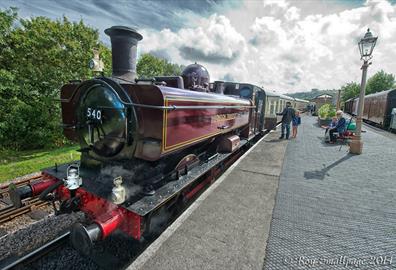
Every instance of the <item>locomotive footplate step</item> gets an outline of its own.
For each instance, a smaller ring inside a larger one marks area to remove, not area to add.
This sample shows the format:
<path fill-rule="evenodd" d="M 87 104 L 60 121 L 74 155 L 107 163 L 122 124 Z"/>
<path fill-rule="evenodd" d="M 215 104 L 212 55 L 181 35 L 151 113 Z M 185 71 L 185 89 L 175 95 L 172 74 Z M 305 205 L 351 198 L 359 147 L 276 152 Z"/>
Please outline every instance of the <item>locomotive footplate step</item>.
<path fill-rule="evenodd" d="M 288 140 L 278 141 L 279 132 L 271 132 L 252 148 L 238 161 L 186 210 L 181 217 L 177 220 L 140 256 L 127 269 L 261 269 L 264 260 L 267 237 L 270 229 L 270 222 L 283 161 L 285 151 Z"/>

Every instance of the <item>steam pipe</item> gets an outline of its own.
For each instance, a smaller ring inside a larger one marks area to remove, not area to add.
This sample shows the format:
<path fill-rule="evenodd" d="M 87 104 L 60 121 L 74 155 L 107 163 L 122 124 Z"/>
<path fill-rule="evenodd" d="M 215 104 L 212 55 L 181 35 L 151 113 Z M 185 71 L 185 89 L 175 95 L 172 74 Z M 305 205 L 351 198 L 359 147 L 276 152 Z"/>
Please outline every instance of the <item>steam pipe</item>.
<path fill-rule="evenodd" d="M 48 194 L 52 192 L 62 185 L 63 185 L 63 181 L 59 181 L 57 182 L 56 182 L 50 186 L 48 186 L 45 190 L 44 189 L 41 193 L 39 197 L 40 200 L 45 200 Z"/>

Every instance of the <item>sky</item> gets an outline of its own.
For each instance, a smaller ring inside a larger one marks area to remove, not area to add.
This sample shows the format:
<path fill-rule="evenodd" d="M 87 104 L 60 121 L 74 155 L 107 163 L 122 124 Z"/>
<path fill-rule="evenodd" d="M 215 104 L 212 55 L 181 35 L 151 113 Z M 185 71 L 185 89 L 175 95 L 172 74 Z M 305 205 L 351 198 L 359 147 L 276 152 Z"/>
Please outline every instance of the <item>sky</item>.
<path fill-rule="evenodd" d="M 133 1 L 87 0 L 83 1 L 67 0 L 54 0 L 50 1 L 38 0 L 1 0 L 0 8 L 17 7 L 21 18 L 44 16 L 55 19 L 65 16 L 74 21 L 82 20 L 89 25 L 99 30 L 101 40 L 106 44 L 110 44 L 109 38 L 103 33 L 104 29 L 116 25 L 123 25 L 136 28 L 144 36 L 138 47 L 139 54 L 148 52 L 176 63 L 186 65 L 196 62 L 206 67 L 210 73 L 211 81 L 218 80 L 235 81 L 253 83 L 266 89 L 282 93 L 290 93 L 318 89 L 338 89 L 345 83 L 353 81 L 360 82 L 362 64 L 357 44 L 369 27 L 378 40 L 373 55 L 372 64 L 369 69 L 368 77 L 382 69 L 386 72 L 396 74 L 396 0 L 350 0 L 346 1 L 336 0 L 197 0 L 139 0 Z"/>

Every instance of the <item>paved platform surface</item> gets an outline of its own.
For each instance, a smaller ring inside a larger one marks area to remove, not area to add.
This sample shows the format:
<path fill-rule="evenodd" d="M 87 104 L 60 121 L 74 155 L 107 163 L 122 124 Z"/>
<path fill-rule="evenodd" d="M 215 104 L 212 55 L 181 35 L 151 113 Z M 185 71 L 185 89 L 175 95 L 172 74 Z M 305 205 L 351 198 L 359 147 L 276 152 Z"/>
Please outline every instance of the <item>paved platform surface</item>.
<path fill-rule="evenodd" d="M 205 200 L 202 200 L 200 204 L 183 223 L 172 232 L 172 228 L 164 232 L 159 239 L 162 243 L 156 242 L 128 269 L 173 269 L 262 269 L 265 255 L 265 249 L 270 227 L 271 218 L 275 201 L 275 197 L 287 142 L 278 140 L 279 132 L 273 132 L 263 139 L 224 179 Z"/>
<path fill-rule="evenodd" d="M 322 143 L 323 131 L 316 126 L 315 117 L 303 117 L 299 137 L 288 144 L 286 155 L 278 189 L 265 262 L 264 269 L 396 269 L 396 135 L 365 126 L 363 135 L 364 145 L 363 154 L 358 156 L 348 154 L 348 147 L 333 146 Z"/>
<path fill-rule="evenodd" d="M 316 117 L 304 116 L 297 139 L 279 141 L 277 132 L 272 133 L 238 164 L 206 199 L 202 199 L 201 203 L 181 225 L 169 233 L 158 246 L 138 259 L 134 269 L 310 269 L 396 269 L 396 135 L 365 126 L 363 135 L 364 145 L 363 154 L 358 156 L 350 155 L 346 146 L 323 144 L 324 130 L 316 126 Z"/>

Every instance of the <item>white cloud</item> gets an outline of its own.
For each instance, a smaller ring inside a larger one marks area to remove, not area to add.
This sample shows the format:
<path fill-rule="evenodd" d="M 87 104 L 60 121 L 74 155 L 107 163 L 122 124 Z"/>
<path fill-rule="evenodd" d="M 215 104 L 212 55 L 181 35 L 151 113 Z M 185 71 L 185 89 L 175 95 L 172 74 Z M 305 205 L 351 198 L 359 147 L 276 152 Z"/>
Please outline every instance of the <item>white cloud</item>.
<path fill-rule="evenodd" d="M 327 89 L 336 88 L 349 81 L 360 81 L 360 58 L 357 43 L 369 26 L 379 38 L 374 54 L 373 63 L 369 70 L 369 76 L 381 69 L 390 72 L 396 73 L 396 53 L 394 49 L 396 44 L 396 6 L 384 0 L 368 0 L 364 5 L 357 7 L 331 7 L 318 11 L 318 6 L 315 6 L 316 13 L 306 12 L 306 2 L 268 1 L 259 2 L 247 0 L 240 9 L 230 11 L 222 15 L 214 14 L 210 17 L 194 21 L 195 27 L 185 28 L 175 32 L 165 29 L 159 32 L 144 32 L 145 38 L 140 49 L 144 51 L 167 50 L 171 61 L 186 64 L 196 60 L 207 66 L 213 80 L 226 77 L 241 81 L 254 83 L 269 89 L 284 92 L 290 92 L 306 90 L 313 88 Z"/>
<path fill-rule="evenodd" d="M 101 1 L 87 1 L 83 4 L 76 1 L 37 1 L 33 4 L 25 0 L 0 0 L 0 9 L 15 5 L 20 9 L 20 16 L 27 17 L 40 15 L 58 18 L 64 14 L 74 21 L 82 19 L 90 25 L 99 29 L 102 40 L 109 45 L 109 40 L 102 30 L 112 25 L 138 26 L 145 39 L 139 44 L 139 52 L 154 52 L 174 62 L 186 65 L 196 61 L 203 64 L 208 68 L 212 80 L 226 78 L 253 83 L 263 86 L 267 89 L 288 92 L 315 89 L 338 88 L 343 84 L 352 80 L 359 82 L 361 74 L 360 68 L 361 64 L 357 43 L 368 27 L 379 37 L 369 72 L 369 76 L 381 69 L 396 74 L 396 5 L 386 0 L 368 0 L 363 3 L 352 1 L 328 1 L 254 0 L 230 1 L 225 4 L 208 4 L 202 6 L 194 1 L 169 1 L 137 1 L 122 6 Z M 202 3 L 215 3 L 210 0 Z"/>
<path fill-rule="evenodd" d="M 220 15 L 214 14 L 208 18 L 203 18 L 196 22 L 197 26 L 193 28 L 183 28 L 176 32 L 166 29 L 158 32 L 154 31 L 142 31 L 144 38 L 139 47 L 140 53 L 145 52 L 153 52 L 166 50 L 171 61 L 186 65 L 193 62 L 199 62 L 207 66 L 211 72 L 212 78 L 218 78 L 218 76 L 225 76 L 227 73 L 232 74 L 231 70 L 227 70 L 224 66 L 231 66 L 242 62 L 241 59 L 245 59 L 245 55 L 247 52 L 247 45 L 244 37 L 234 29 L 227 17 Z M 247 68 L 243 65 L 234 70 L 234 72 L 247 72 Z"/>

